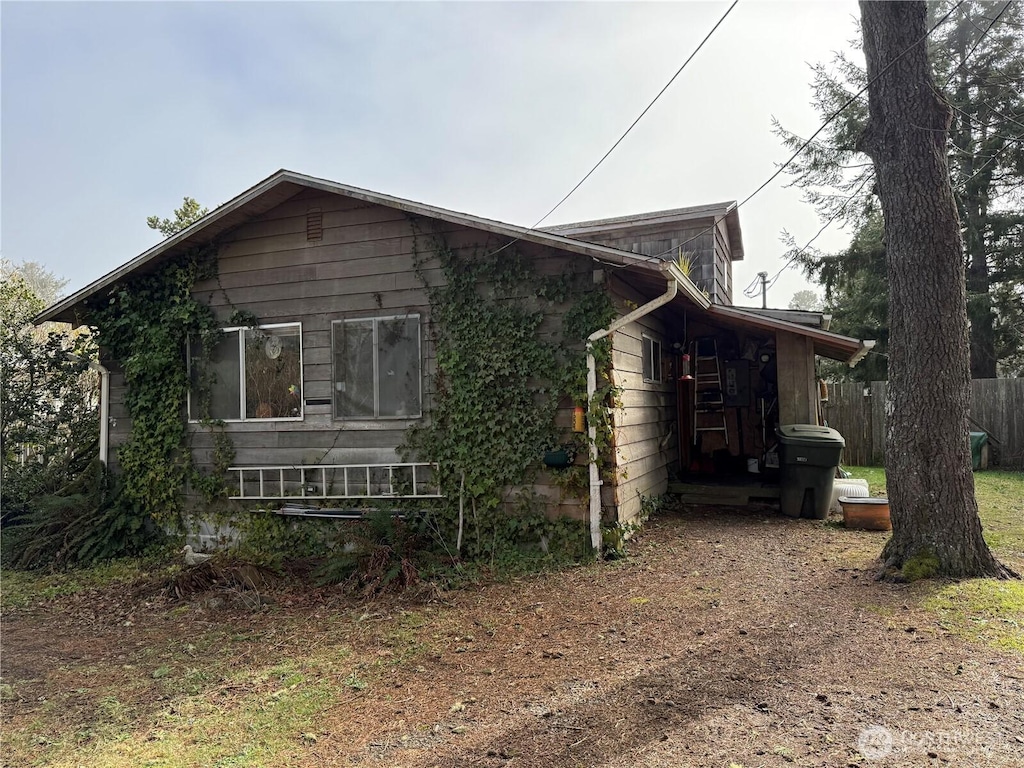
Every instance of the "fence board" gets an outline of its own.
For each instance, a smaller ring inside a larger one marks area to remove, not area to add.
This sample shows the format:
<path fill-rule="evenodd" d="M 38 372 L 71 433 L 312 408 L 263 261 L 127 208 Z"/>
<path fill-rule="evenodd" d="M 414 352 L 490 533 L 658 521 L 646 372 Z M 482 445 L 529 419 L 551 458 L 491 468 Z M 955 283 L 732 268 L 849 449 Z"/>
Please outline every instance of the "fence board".
<path fill-rule="evenodd" d="M 824 408 L 828 425 L 836 429 L 844 436 L 846 443 L 842 463 L 849 465 L 880 465 L 884 463 L 886 382 L 879 381 L 866 384 L 857 381 L 830 384 L 830 399 Z M 994 464 L 1003 468 L 1024 469 L 1024 379 L 988 379 L 973 381 L 970 408 L 971 430 L 989 432 Z"/>

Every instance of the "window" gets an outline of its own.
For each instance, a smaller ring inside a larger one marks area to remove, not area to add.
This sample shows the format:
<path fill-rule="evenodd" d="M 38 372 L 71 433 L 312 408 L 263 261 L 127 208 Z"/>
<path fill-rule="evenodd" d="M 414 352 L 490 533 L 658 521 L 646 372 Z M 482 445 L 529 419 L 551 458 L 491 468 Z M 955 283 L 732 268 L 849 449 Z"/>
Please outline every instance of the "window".
<path fill-rule="evenodd" d="M 333 326 L 334 373 L 334 417 L 340 419 L 418 418 L 421 414 L 421 374 L 420 319 L 418 315 L 334 321 Z"/>
<path fill-rule="evenodd" d="M 190 349 L 190 373 L 192 384 L 189 400 L 190 419 L 206 417 L 228 421 L 284 419 L 301 419 L 303 415 L 301 332 L 301 324 L 264 325 L 257 328 L 225 328 L 219 341 L 210 352 L 207 370 L 203 370 L 200 352 L 196 345 Z M 209 414 L 204 414 L 197 386 L 202 379 L 209 387 Z"/>
<path fill-rule="evenodd" d="M 660 342 L 645 335 L 642 335 L 642 358 L 643 380 L 646 382 L 660 382 L 662 379 L 662 351 Z"/>

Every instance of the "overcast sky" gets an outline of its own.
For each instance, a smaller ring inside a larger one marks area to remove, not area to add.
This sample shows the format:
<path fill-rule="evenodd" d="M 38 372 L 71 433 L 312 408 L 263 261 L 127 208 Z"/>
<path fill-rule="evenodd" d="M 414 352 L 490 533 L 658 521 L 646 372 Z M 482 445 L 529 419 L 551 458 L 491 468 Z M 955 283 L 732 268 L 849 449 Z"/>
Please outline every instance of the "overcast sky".
<path fill-rule="evenodd" d="M 69 280 L 68 291 L 77 290 L 158 242 L 160 235 L 145 225 L 147 215 L 169 216 L 187 194 L 212 208 L 282 168 L 511 223 L 531 226 L 573 186 L 637 116 L 725 11 L 727 2 L 645 3 L 85 3 L 3 2 L 2 21 L 2 255 L 16 262 L 36 261 Z M 827 61 L 855 35 L 856 2 L 741 2 L 702 51 L 603 166 L 545 224 L 549 224 L 746 198 L 788 155 L 770 131 L 771 116 L 805 137 L 821 122 L 809 105 L 810 62 Z M 803 244 L 821 227 L 814 214 L 783 177 L 740 209 L 746 257 L 734 265 L 736 304 L 754 304 L 741 294 L 760 269 L 773 274 L 783 265 L 779 231 L 786 228 Z M 769 294 L 769 306 L 784 306 L 807 282 L 791 269 Z M 837 250 L 849 234 L 830 229 L 815 245 Z"/>

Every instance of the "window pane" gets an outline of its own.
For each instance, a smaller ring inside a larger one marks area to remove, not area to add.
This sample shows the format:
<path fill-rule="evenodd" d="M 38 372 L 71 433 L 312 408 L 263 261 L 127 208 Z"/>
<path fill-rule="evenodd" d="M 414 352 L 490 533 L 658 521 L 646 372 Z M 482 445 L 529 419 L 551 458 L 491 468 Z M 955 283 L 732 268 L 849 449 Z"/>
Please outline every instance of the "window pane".
<path fill-rule="evenodd" d="M 240 418 L 240 391 L 238 331 L 223 332 L 220 339 L 211 351 L 207 375 L 203 376 L 201 357 L 201 344 L 196 340 L 193 347 L 191 417 L 195 419 L 207 418 L 228 420 Z M 209 387 L 209 412 L 205 413 L 202 390 L 207 383 Z M 201 377 L 207 380 L 201 381 Z"/>
<path fill-rule="evenodd" d="M 347 321 L 334 324 L 335 336 L 334 342 L 335 362 L 335 416 L 339 418 L 373 418 L 375 414 L 374 404 L 373 367 L 374 344 L 373 339 L 373 320 L 363 321 Z"/>
<path fill-rule="evenodd" d="M 378 321 L 379 417 L 415 417 L 420 415 L 419 317 L 406 317 Z"/>
<path fill-rule="evenodd" d="M 644 381 L 652 381 L 654 372 L 653 369 L 653 359 L 652 340 L 646 337 L 642 337 L 642 373 Z"/>
<path fill-rule="evenodd" d="M 300 328 L 295 326 L 281 328 L 251 329 L 245 330 L 245 359 L 246 419 L 254 419 L 299 417 L 302 413 Z"/>

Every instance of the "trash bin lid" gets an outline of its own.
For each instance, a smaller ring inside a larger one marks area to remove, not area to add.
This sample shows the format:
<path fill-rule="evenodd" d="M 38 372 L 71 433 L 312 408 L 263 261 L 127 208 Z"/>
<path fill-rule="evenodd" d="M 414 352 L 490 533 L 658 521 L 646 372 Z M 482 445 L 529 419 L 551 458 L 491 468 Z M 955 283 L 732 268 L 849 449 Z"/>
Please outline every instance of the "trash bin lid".
<path fill-rule="evenodd" d="M 776 431 L 781 442 L 791 445 L 830 446 L 845 446 L 845 440 L 837 430 L 822 426 L 807 424 L 792 424 L 779 426 Z"/>

